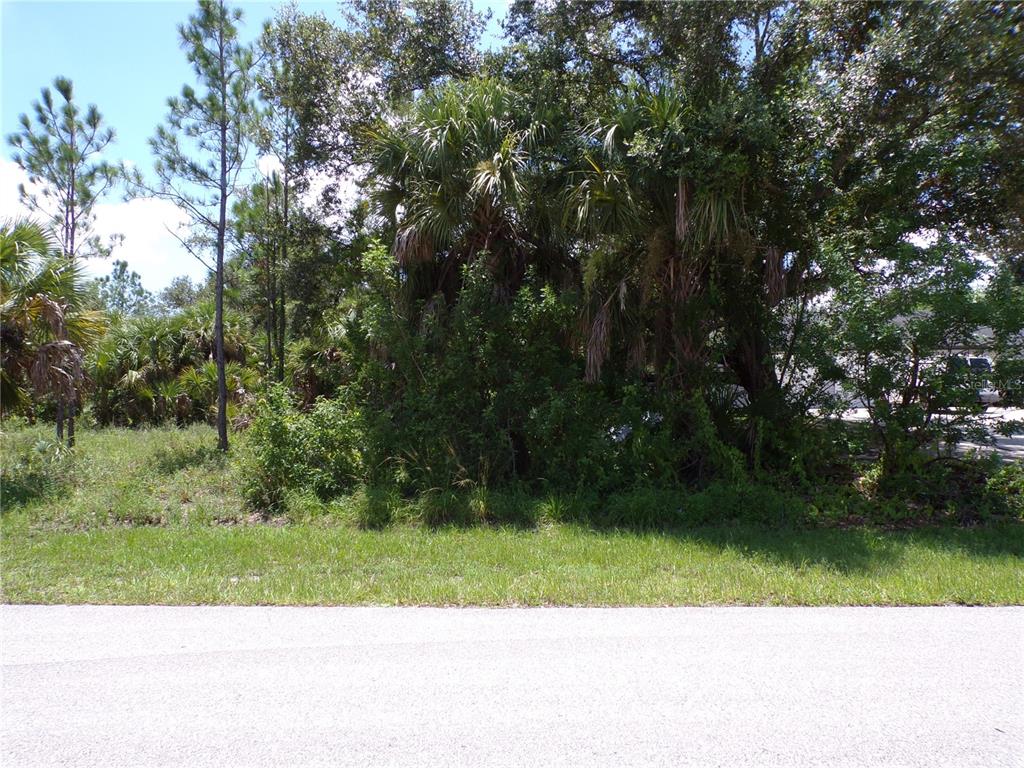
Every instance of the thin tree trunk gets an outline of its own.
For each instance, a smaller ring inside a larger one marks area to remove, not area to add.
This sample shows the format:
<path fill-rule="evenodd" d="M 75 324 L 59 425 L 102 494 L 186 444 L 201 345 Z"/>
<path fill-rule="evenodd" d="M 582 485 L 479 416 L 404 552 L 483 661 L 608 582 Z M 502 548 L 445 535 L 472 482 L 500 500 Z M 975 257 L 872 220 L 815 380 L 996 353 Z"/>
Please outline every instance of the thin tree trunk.
<path fill-rule="evenodd" d="M 265 369 L 268 376 L 273 369 L 273 347 L 274 319 L 274 306 L 275 304 L 269 283 L 270 277 L 269 272 L 267 276 L 268 283 L 266 297 L 265 326 L 265 333 L 266 337 L 265 346 Z"/>
<path fill-rule="evenodd" d="M 283 228 L 281 246 L 281 257 L 278 269 L 282 272 L 286 268 L 288 255 L 288 243 L 290 235 L 289 204 L 289 187 L 290 181 L 288 155 L 290 151 L 288 129 L 286 129 L 285 146 L 285 157 L 283 165 Z M 283 275 L 278 278 L 277 291 L 279 295 L 280 308 L 277 344 L 278 344 L 277 377 L 279 382 L 284 382 L 284 364 L 286 321 L 286 308 Z"/>
<path fill-rule="evenodd" d="M 75 396 L 73 395 L 68 404 L 68 416 L 67 420 L 68 424 L 68 428 L 67 435 L 68 435 L 67 444 L 69 448 L 73 448 L 75 445 L 75 421 L 76 407 Z"/>
<path fill-rule="evenodd" d="M 64 401 L 62 395 L 58 395 L 56 410 L 56 435 L 58 443 L 63 443 L 64 439 Z"/>
<path fill-rule="evenodd" d="M 278 284 L 278 305 L 279 303 L 278 318 L 277 347 L 277 379 L 280 383 L 284 381 L 285 331 L 285 295 L 283 281 Z"/>
<path fill-rule="evenodd" d="M 228 139 L 226 66 L 222 25 L 220 33 L 220 92 L 222 112 L 220 122 L 220 144 L 219 215 L 217 231 L 216 283 L 215 288 L 215 346 L 218 386 L 218 409 L 217 414 L 218 448 L 223 451 L 228 451 L 227 416 L 227 397 L 223 307 L 224 299 L 224 261 L 227 197 L 228 193 L 227 170 L 227 143 Z"/>
<path fill-rule="evenodd" d="M 275 249 L 272 244 L 271 190 L 272 186 L 269 182 L 266 186 L 266 214 L 262 245 L 264 249 L 265 261 L 266 297 L 266 322 L 265 369 L 268 379 L 272 374 L 274 370 L 274 352 L 276 348 L 275 338 L 276 324 L 276 268 Z"/>
<path fill-rule="evenodd" d="M 76 253 L 77 214 L 76 210 L 77 202 L 77 163 L 72 163 L 70 169 L 70 182 L 68 214 L 69 220 L 68 238 L 66 242 L 68 250 L 66 256 L 69 262 L 73 267 Z M 74 447 L 75 422 L 74 424 L 76 392 L 72 383 L 72 395 L 67 409 L 68 447 Z M 70 143 L 73 152 L 76 145 L 76 135 L 74 121 L 71 121 Z M 61 402 L 61 416 L 63 419 L 63 396 Z M 58 428 L 59 433 L 63 431 L 62 423 Z M 62 332 L 62 338 L 66 332 Z"/>
<path fill-rule="evenodd" d="M 67 259 L 73 263 L 76 253 L 76 244 L 77 218 L 76 214 L 77 196 L 77 163 L 71 163 L 70 168 L 70 183 L 68 191 L 67 206 L 65 213 L 65 246 Z M 73 154 L 75 152 L 76 140 L 75 122 L 71 121 L 69 145 Z"/>

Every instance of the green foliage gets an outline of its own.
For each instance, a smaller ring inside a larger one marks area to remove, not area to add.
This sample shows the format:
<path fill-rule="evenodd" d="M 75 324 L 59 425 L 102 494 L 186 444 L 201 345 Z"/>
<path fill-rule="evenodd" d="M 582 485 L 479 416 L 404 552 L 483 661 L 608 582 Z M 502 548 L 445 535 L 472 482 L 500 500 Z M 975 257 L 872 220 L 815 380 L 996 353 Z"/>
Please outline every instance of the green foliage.
<path fill-rule="evenodd" d="M 32 189 L 19 185 L 20 200 L 35 213 L 43 217 L 55 232 L 63 255 L 70 259 L 110 255 L 111 246 L 103 244 L 93 230 L 95 204 L 116 184 L 120 170 L 103 158 L 114 137 L 114 130 L 104 125 L 103 117 L 95 105 L 90 105 L 83 111 L 75 101 L 72 80 L 59 76 L 53 83 L 54 90 L 42 88 L 40 100 L 33 103 L 33 117 L 20 115 L 20 131 L 7 137 L 14 150 L 13 159 L 28 175 Z"/>
<path fill-rule="evenodd" d="M 144 314 L 153 307 L 153 297 L 142 285 L 141 278 L 136 271 L 129 272 L 127 261 L 115 260 L 110 275 L 96 280 L 95 284 L 100 306 L 113 315 L 128 316 Z"/>
<path fill-rule="evenodd" d="M 690 491 L 642 487 L 628 492 L 611 494 L 589 510 L 584 510 L 584 520 L 592 524 L 617 528 L 648 529 L 676 528 L 741 523 L 773 527 L 783 527 L 806 521 L 805 504 L 799 499 L 785 494 L 769 486 L 745 482 L 727 482 L 716 481 L 700 491 Z"/>
<path fill-rule="evenodd" d="M 54 441 L 50 433 L 38 427 L 25 429 L 8 419 L 0 436 L 2 447 L 2 462 L 0 466 L 0 477 L 2 481 L 2 498 L 0 504 L 4 512 L 23 506 L 29 502 L 53 498 L 70 483 L 73 470 L 73 462 L 68 450 L 62 443 Z"/>
<path fill-rule="evenodd" d="M 166 317 L 145 316 L 122 318 L 114 323 L 86 360 L 92 391 L 93 414 L 98 423 L 125 426 L 171 422 L 181 425 L 209 419 L 217 404 L 217 372 L 215 362 L 214 308 L 210 302 L 201 302 L 180 313 Z M 224 322 L 226 367 L 229 401 L 236 404 L 258 388 L 258 376 L 250 364 L 253 344 L 237 316 L 229 313 Z"/>
<path fill-rule="evenodd" d="M 279 512 L 283 507 L 288 490 L 306 492 L 319 499 L 331 498 L 355 485 L 363 476 L 361 448 L 362 434 L 359 412 L 348 408 L 341 402 L 321 400 L 307 413 L 296 409 L 287 390 L 276 384 L 253 407 L 246 448 L 241 459 L 245 495 L 253 507 L 264 512 Z M 302 500 L 293 498 L 292 504 Z"/>
<path fill-rule="evenodd" d="M 984 491 L 998 511 L 1003 511 L 1007 514 L 1020 520 L 1024 520 L 1024 463 L 1011 461 L 1006 463 L 987 478 Z"/>
<path fill-rule="evenodd" d="M 486 17 L 474 12 L 473 3 L 465 0 L 357 0 L 346 7 L 347 44 L 359 60 L 372 67 L 378 81 L 363 87 L 381 91 L 377 97 L 385 100 L 397 96 L 406 96 L 446 79 L 466 78 L 474 73 L 479 56 L 476 46 L 484 29 Z"/>
<path fill-rule="evenodd" d="M 379 248 L 370 250 L 363 264 L 370 288 L 353 321 L 349 338 L 352 362 L 358 367 L 353 393 L 366 404 L 369 466 L 372 480 L 422 490 L 482 485 L 530 475 L 533 459 L 543 463 L 544 434 L 537 428 L 538 412 L 553 398 L 571 399 L 578 390 L 578 371 L 557 342 L 570 309 L 552 290 L 535 280 L 528 280 L 509 302 L 495 301 L 484 258 L 464 271 L 460 303 L 450 308 L 435 297 L 424 311 L 418 327 L 411 327 L 393 305 L 394 267 Z"/>
<path fill-rule="evenodd" d="M 697 396 L 689 401 L 654 393 L 649 387 L 633 384 L 609 389 L 582 382 L 579 360 L 566 352 L 562 339 L 573 321 L 572 296 L 561 295 L 528 272 L 523 285 L 509 302 L 496 301 L 484 259 L 464 270 L 459 303 L 450 308 L 435 299 L 416 329 L 394 311 L 395 269 L 377 247 L 368 253 L 363 265 L 370 287 L 350 332 L 350 364 L 358 367 L 352 390 L 365 405 L 369 480 L 376 485 L 394 483 L 408 492 L 446 492 L 454 488 L 493 487 L 516 480 L 554 489 L 594 488 L 607 490 L 642 483 L 702 482 L 714 475 L 734 481 L 744 476 L 741 456 L 720 441 L 705 406 Z"/>
<path fill-rule="evenodd" d="M 169 285 L 159 293 L 157 306 L 160 311 L 167 314 L 172 314 L 186 310 L 200 301 L 202 286 L 198 284 L 194 284 L 188 276 L 183 275 L 172 279 Z"/>
<path fill-rule="evenodd" d="M 950 444 L 969 435 L 984 436 L 977 417 L 983 410 L 976 397 L 980 383 L 966 365 L 960 365 L 952 350 L 970 348 L 985 318 L 983 302 L 971 286 L 985 273 L 978 259 L 960 251 L 959 247 L 948 241 L 925 247 L 902 242 L 887 250 L 888 263 L 874 270 L 849 275 L 836 297 L 835 334 L 850 360 L 847 367 L 848 388 L 866 401 L 874 431 L 882 447 L 884 471 L 897 473 L 913 468 L 922 446 L 942 440 Z"/>
<path fill-rule="evenodd" d="M 1021 467 L 1019 462 L 1002 462 L 997 456 L 970 454 L 966 456 L 921 460 L 912 468 L 897 472 L 887 471 L 881 461 L 861 478 L 860 487 L 870 504 L 861 503 L 858 515 L 874 523 L 915 524 L 925 522 L 951 521 L 962 525 L 974 525 L 995 518 L 1020 517 Z"/>
<path fill-rule="evenodd" d="M 81 262 L 68 259 L 60 253 L 54 235 L 39 225 L 27 220 L 13 220 L 0 223 L 0 373 L 0 414 L 7 415 L 14 412 L 31 412 L 33 405 L 46 404 L 50 397 L 61 404 L 78 400 L 83 377 L 83 352 L 93 348 L 105 329 L 105 319 L 102 314 L 88 309 Z M 63 422 L 58 418 L 57 438 L 62 437 Z"/>

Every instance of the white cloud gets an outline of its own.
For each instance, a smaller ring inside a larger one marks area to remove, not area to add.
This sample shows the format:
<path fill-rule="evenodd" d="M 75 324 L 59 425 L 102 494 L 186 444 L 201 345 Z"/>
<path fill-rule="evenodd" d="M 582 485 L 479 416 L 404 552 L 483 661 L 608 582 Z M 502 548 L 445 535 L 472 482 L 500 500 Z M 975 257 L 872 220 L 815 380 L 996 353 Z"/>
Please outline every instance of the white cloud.
<path fill-rule="evenodd" d="M 192 280 L 205 279 L 208 270 L 184 248 L 172 232 L 184 237 L 188 230 L 188 215 L 172 202 L 156 198 L 136 198 L 125 202 L 97 203 L 95 230 L 104 239 L 114 235 L 123 235 L 123 242 L 114 249 L 111 258 L 127 261 L 130 270 L 138 272 L 145 287 L 152 291 L 157 291 L 167 286 L 175 276 L 188 275 Z M 98 275 L 110 273 L 110 260 L 90 260 L 87 264 L 88 272 Z"/>
<path fill-rule="evenodd" d="M 905 241 L 918 248 L 927 248 L 936 244 L 939 239 L 939 233 L 935 230 L 927 229 L 923 229 L 914 232 L 905 237 Z"/>
<path fill-rule="evenodd" d="M 276 154 L 260 155 L 256 162 L 257 169 L 263 177 L 269 177 L 274 173 L 282 174 L 283 170 L 283 164 Z"/>
<path fill-rule="evenodd" d="M 137 198 L 127 201 L 111 199 L 107 202 L 98 203 L 95 208 L 95 232 L 104 240 L 113 235 L 123 235 L 123 242 L 115 248 L 110 259 L 91 259 L 84 262 L 88 274 L 99 277 L 110 273 L 113 258 L 127 261 L 130 270 L 138 272 L 145 287 L 154 292 L 166 287 L 174 277 L 185 274 L 194 280 L 206 278 L 207 269 L 187 252 L 173 234 L 186 235 L 188 218 L 185 212 L 169 201 L 153 198 Z M 12 161 L 0 158 L 0 216 L 5 218 L 32 214 L 19 202 L 18 185 L 27 182 L 27 175 Z"/>
<path fill-rule="evenodd" d="M 17 217 L 30 214 L 21 203 L 18 188 L 22 184 L 28 186 L 28 176 L 14 161 L 0 158 L 0 205 L 0 214 L 4 219 Z"/>

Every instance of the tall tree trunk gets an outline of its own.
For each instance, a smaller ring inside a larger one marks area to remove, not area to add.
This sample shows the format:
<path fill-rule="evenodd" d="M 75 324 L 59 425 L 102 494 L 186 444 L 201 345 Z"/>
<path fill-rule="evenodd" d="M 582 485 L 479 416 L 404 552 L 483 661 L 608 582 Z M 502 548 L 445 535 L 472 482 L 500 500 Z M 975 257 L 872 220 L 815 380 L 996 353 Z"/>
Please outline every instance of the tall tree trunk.
<path fill-rule="evenodd" d="M 68 213 L 69 228 L 66 244 L 68 249 L 66 255 L 70 264 L 74 266 L 76 253 L 77 215 L 77 163 L 72 163 L 70 169 L 70 181 Z M 67 411 L 68 447 L 73 447 L 75 438 L 75 403 L 77 392 L 72 382 L 72 393 Z M 77 145 L 75 123 L 71 121 L 70 144 L 73 149 Z M 63 396 L 61 402 L 61 415 L 63 418 Z M 65 338 L 66 331 L 62 331 L 60 338 Z M 64 428 L 60 427 L 59 432 Z"/>
<path fill-rule="evenodd" d="M 265 317 L 265 333 L 266 337 L 265 348 L 265 369 L 268 377 L 273 369 L 274 332 L 275 318 L 275 300 L 271 291 L 269 280 L 271 279 L 268 272 L 267 278 L 268 282 L 267 287 Z"/>
<path fill-rule="evenodd" d="M 264 263 L 266 284 L 266 313 L 265 328 L 266 334 L 265 357 L 265 369 L 268 380 L 274 371 L 274 354 L 276 347 L 275 335 L 277 323 L 276 318 L 276 249 L 273 242 L 271 196 L 272 186 L 269 182 L 266 186 L 266 215 L 262 246 L 264 250 L 265 259 Z"/>
<path fill-rule="evenodd" d="M 58 443 L 63 443 L 64 439 L 64 400 L 62 395 L 58 395 L 56 407 L 56 436 Z"/>
<path fill-rule="evenodd" d="M 285 293 L 282 281 L 278 286 L 278 303 L 279 307 L 278 311 L 277 350 L 277 366 L 276 377 L 279 382 L 284 382 L 285 333 Z"/>
<path fill-rule="evenodd" d="M 226 368 L 224 344 L 223 304 L 224 298 L 224 253 L 225 201 L 222 196 L 220 221 L 218 225 L 215 306 L 215 353 L 217 370 L 218 404 L 217 418 L 218 446 L 221 451 L 228 451 L 227 423 L 227 401 Z"/>
<path fill-rule="evenodd" d="M 75 425 L 76 403 L 76 397 L 73 395 L 68 404 L 68 415 L 67 419 L 68 427 L 67 436 L 68 434 L 67 444 L 69 448 L 73 448 L 75 445 Z"/>
<path fill-rule="evenodd" d="M 278 266 L 281 273 L 286 268 L 288 256 L 288 244 L 290 236 L 289 201 L 289 186 L 290 182 L 289 163 L 290 142 L 288 132 L 286 128 L 285 145 L 285 157 L 283 165 L 283 228 L 281 246 L 281 258 Z M 286 321 L 286 309 L 283 273 L 278 279 L 277 291 L 279 295 L 278 342 L 277 377 L 279 382 L 284 382 L 284 364 Z"/>
<path fill-rule="evenodd" d="M 224 257 L 228 187 L 227 174 L 227 156 L 228 126 L 226 113 L 228 96 L 227 92 L 226 67 L 222 26 L 220 40 L 220 91 L 222 114 L 220 124 L 220 144 L 219 215 L 217 233 L 217 240 L 215 300 L 215 347 L 218 387 L 218 407 L 217 416 L 218 448 L 223 451 L 228 451 L 226 364 L 225 360 L 223 307 L 224 299 Z"/>

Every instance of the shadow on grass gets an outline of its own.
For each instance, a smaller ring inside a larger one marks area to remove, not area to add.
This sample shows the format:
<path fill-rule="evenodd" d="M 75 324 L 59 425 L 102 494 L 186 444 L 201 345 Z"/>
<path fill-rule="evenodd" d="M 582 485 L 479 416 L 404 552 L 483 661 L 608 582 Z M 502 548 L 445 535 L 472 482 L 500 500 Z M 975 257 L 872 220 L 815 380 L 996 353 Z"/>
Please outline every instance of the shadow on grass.
<path fill-rule="evenodd" d="M 1024 522 L 1008 520 L 989 524 L 966 528 L 950 526 L 923 528 L 896 535 L 900 535 L 934 550 L 949 552 L 962 551 L 974 556 L 991 557 L 1004 557 L 1009 556 L 1024 559 Z"/>
<path fill-rule="evenodd" d="M 152 460 L 154 468 L 161 474 L 169 475 L 191 467 L 203 466 L 213 469 L 221 469 L 225 466 L 226 455 L 214 446 L 202 445 L 188 445 L 157 449 L 154 453 Z"/>
<path fill-rule="evenodd" d="M 867 529 L 837 529 L 789 527 L 773 528 L 747 523 L 724 523 L 720 525 L 704 525 L 697 527 L 645 528 L 586 526 L 588 530 L 601 534 L 615 533 L 649 539 L 663 538 L 696 545 L 722 553 L 734 553 L 740 556 L 763 558 L 771 563 L 798 569 L 822 567 L 844 574 L 868 573 L 882 568 L 898 566 L 904 557 L 905 541 L 903 536 Z"/>
<path fill-rule="evenodd" d="M 795 568 L 824 567 L 842 574 L 869 573 L 881 568 L 898 566 L 903 558 L 906 544 L 914 534 L 890 532 L 867 528 L 848 529 L 808 528 L 789 526 L 774 528 L 759 524 L 732 522 L 691 526 L 613 525 L 578 517 L 560 522 L 587 535 L 604 538 L 617 537 L 648 541 L 663 540 L 695 545 L 721 553 L 734 553 L 742 557 L 760 557 L 772 563 Z M 439 533 L 455 530 L 466 531 L 486 529 L 530 532 L 539 530 L 539 521 L 523 516 L 511 519 L 482 522 L 461 518 L 420 522 L 425 529 Z M 954 531 L 935 531 L 933 538 L 936 547 L 945 543 L 943 536 Z M 380 530 L 391 524 L 391 520 L 371 527 Z M 972 540 L 969 536 L 964 539 L 969 546 Z M 993 548 L 992 554 L 1004 554 Z"/>
<path fill-rule="evenodd" d="M 852 528 L 800 527 L 771 528 L 741 523 L 691 528 L 640 529 L 616 528 L 621 533 L 646 537 L 664 537 L 712 548 L 718 551 L 760 556 L 771 562 L 797 568 L 824 567 L 842 574 L 862 574 L 900 565 L 909 546 L 919 546 L 942 552 L 962 552 L 973 557 L 1024 558 L 1024 524 L 1009 522 L 967 529 L 950 526 L 939 526 L 908 531 L 890 531 L 867 527 Z M 588 526 L 591 530 L 609 532 L 607 528 Z"/>
<path fill-rule="evenodd" d="M 0 481 L 1 488 L 0 493 L 0 515 L 4 516 L 32 502 L 52 497 L 65 486 L 48 471 L 28 471 L 4 472 Z"/>
<path fill-rule="evenodd" d="M 576 519 L 564 523 L 596 536 L 618 536 L 647 540 L 661 539 L 696 545 L 719 553 L 762 558 L 770 563 L 796 569 L 823 568 L 845 575 L 867 574 L 890 568 L 898 568 L 905 559 L 908 547 L 916 546 L 947 553 L 962 552 L 971 557 L 1020 558 L 1024 568 L 1024 523 L 1008 522 L 970 528 L 939 526 L 906 531 L 894 531 L 871 527 L 842 528 L 787 526 L 776 527 L 740 522 L 672 527 L 609 525 Z M 525 532 L 537 529 L 538 523 L 521 517 L 513 520 L 482 522 L 455 520 L 423 525 L 429 530 L 440 532 L 447 530 L 504 529 Z"/>
<path fill-rule="evenodd" d="M 805 516 L 808 510 L 800 501 L 767 488 L 722 487 L 699 493 L 647 490 L 599 499 L 586 497 L 532 497 L 524 493 L 430 494 L 403 505 L 395 496 L 371 490 L 366 494 L 361 526 L 382 529 L 394 522 L 413 522 L 435 530 L 497 527 L 521 531 L 535 529 L 546 519 L 604 536 L 613 535 L 684 541 L 725 553 L 737 553 L 798 569 L 822 567 L 844 574 L 869 573 L 900 565 L 910 546 L 945 552 L 961 551 L 970 556 L 1024 558 L 1024 524 L 1010 521 L 967 528 L 946 524 L 896 531 L 871 526 L 838 528 L 810 523 Z"/>
<path fill-rule="evenodd" d="M 734 529 L 722 527 L 672 534 L 722 551 L 731 550 L 746 554 L 756 554 L 774 563 L 796 568 L 822 567 L 844 574 L 864 573 L 899 565 L 903 557 L 903 546 L 887 537 L 880 537 L 867 531 L 779 530 L 739 527 Z"/>

